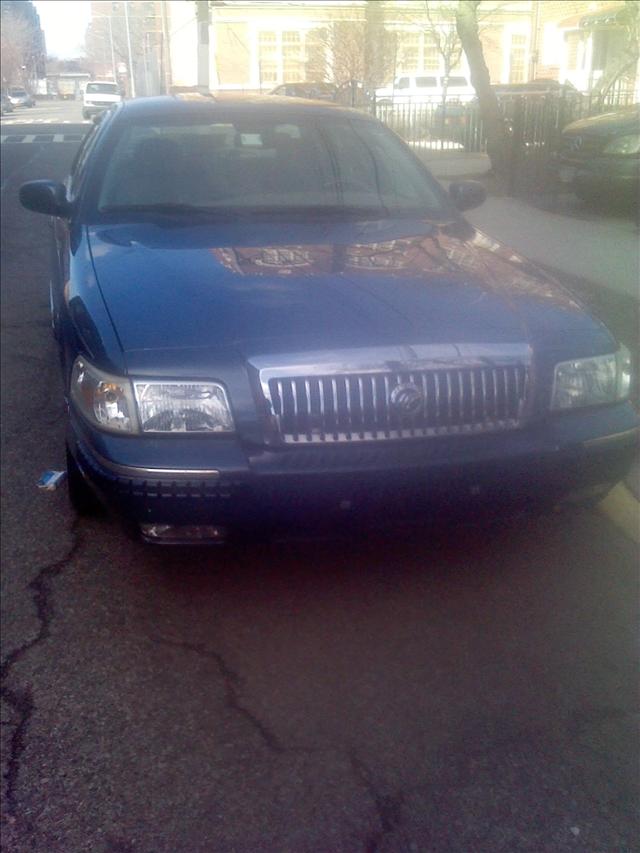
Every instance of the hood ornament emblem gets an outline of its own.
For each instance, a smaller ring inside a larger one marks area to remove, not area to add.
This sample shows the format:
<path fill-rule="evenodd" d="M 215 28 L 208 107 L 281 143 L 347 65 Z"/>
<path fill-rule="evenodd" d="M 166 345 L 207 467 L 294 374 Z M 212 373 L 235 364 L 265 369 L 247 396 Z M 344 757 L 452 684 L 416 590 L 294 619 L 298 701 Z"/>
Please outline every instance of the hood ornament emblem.
<path fill-rule="evenodd" d="M 422 412 L 424 404 L 424 397 L 420 388 L 416 385 L 412 383 L 404 383 L 393 388 L 390 395 L 390 404 L 400 413 L 409 416 L 416 416 Z"/>

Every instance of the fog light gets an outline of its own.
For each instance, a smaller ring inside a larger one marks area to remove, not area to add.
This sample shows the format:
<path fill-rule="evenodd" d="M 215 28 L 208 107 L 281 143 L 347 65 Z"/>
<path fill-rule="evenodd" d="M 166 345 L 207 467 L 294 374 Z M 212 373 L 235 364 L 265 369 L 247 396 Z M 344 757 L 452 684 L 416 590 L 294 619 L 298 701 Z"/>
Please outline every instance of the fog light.
<path fill-rule="evenodd" d="M 176 525 L 154 523 L 150 524 L 141 524 L 140 529 L 143 537 L 150 541 L 164 542 L 169 543 L 210 542 L 223 541 L 226 537 L 226 529 L 220 526 L 210 525 Z"/>

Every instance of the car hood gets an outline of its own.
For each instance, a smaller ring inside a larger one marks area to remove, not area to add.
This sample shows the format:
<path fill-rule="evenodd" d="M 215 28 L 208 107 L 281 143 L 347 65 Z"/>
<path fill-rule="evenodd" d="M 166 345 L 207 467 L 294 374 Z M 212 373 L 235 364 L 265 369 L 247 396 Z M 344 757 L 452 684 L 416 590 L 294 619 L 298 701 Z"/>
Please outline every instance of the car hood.
<path fill-rule="evenodd" d="M 570 135 L 578 132 L 583 135 L 606 136 L 614 133 L 640 131 L 640 108 L 635 106 L 576 121 L 568 125 L 563 131 L 563 135 Z"/>
<path fill-rule="evenodd" d="M 239 225 L 183 227 L 179 225 L 139 224 L 89 226 L 88 238 L 98 283 L 124 352 L 230 347 L 248 357 L 259 354 L 401 344 L 550 342 L 563 338 L 568 330 L 589 335 L 603 328 L 551 279 L 522 258 L 461 220 L 442 225 L 410 220 L 330 225 Z"/>

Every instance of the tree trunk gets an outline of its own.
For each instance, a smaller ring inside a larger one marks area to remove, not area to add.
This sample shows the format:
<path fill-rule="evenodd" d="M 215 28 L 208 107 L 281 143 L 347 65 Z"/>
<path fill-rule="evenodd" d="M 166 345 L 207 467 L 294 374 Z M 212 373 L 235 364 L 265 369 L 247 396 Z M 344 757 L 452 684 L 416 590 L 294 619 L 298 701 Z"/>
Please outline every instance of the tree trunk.
<path fill-rule="evenodd" d="M 478 98 L 480 113 L 487 139 L 487 150 L 494 173 L 501 178 L 505 176 L 508 168 L 508 162 L 504 123 L 497 99 L 490 82 L 490 76 L 484 57 L 478 29 L 477 10 L 480 0 L 459 0 L 456 11 L 456 28 L 469 65 L 471 81 Z"/>

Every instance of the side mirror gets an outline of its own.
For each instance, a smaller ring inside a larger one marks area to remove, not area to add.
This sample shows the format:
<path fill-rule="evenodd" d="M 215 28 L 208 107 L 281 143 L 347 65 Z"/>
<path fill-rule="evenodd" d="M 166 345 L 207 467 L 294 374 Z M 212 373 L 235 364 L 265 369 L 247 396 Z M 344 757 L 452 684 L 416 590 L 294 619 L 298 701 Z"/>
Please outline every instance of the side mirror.
<path fill-rule="evenodd" d="M 472 209 L 477 207 L 484 203 L 486 199 L 486 191 L 483 185 L 476 181 L 461 181 L 459 182 L 452 182 L 449 187 L 449 194 L 456 208 L 461 211 Z"/>
<path fill-rule="evenodd" d="M 25 183 L 19 189 L 19 200 L 24 207 L 35 212 L 63 218 L 69 218 L 71 207 L 66 197 L 66 190 L 63 184 L 48 180 L 38 180 Z"/>

